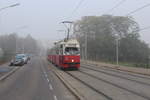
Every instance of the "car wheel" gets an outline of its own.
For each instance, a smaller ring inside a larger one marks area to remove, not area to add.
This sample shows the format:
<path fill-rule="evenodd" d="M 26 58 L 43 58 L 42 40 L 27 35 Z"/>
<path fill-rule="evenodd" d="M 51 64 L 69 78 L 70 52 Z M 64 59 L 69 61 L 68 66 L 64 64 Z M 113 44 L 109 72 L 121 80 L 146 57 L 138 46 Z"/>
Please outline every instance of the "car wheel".
<path fill-rule="evenodd" d="M 20 65 L 23 66 L 25 64 L 23 63 Z"/>
<path fill-rule="evenodd" d="M 9 66 L 13 66 L 12 62 L 11 64 L 10 62 Z"/>

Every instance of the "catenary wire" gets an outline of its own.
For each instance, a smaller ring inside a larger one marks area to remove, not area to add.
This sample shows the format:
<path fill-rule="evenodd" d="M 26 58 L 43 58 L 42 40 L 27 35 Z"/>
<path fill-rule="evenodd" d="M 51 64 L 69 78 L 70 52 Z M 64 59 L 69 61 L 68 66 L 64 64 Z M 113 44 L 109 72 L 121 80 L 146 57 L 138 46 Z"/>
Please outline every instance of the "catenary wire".
<path fill-rule="evenodd" d="M 126 16 L 128 16 L 141 10 L 145 8 L 150 6 L 150 3 L 149 3 L 145 5 L 132 11 L 126 14 Z"/>
<path fill-rule="evenodd" d="M 111 12 L 118 7 L 123 4 L 126 0 L 122 0 L 113 7 L 106 12 L 106 13 L 110 13 Z"/>
<path fill-rule="evenodd" d="M 73 18 L 72 17 L 74 14 L 80 7 L 84 0 L 80 0 L 78 4 L 77 4 L 75 8 L 72 12 L 69 18 Z"/>

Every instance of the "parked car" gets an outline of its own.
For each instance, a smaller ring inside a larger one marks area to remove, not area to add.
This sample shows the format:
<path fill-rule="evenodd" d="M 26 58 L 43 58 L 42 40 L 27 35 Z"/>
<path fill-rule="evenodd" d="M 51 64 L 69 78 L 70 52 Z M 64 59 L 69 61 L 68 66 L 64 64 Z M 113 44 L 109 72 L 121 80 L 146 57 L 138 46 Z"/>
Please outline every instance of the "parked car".
<path fill-rule="evenodd" d="M 24 54 L 18 54 L 16 55 L 23 59 L 25 65 L 26 64 L 28 63 L 28 57 Z"/>
<path fill-rule="evenodd" d="M 22 59 L 23 58 L 19 56 L 15 56 L 15 58 L 11 60 L 10 65 L 11 66 L 23 66 L 24 64 L 24 60 Z"/>
<path fill-rule="evenodd" d="M 28 62 L 31 58 L 31 54 L 25 54 L 27 58 Z"/>

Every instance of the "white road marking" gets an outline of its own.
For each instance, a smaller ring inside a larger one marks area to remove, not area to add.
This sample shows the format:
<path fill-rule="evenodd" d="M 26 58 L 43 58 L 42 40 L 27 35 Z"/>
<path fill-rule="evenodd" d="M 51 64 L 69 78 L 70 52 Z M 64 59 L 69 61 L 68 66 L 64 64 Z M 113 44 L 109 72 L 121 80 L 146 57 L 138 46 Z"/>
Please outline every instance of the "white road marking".
<path fill-rule="evenodd" d="M 53 90 L 53 88 L 51 84 L 49 84 L 50 91 L 51 90 Z"/>
<path fill-rule="evenodd" d="M 44 71 L 43 71 L 46 78 L 48 82 L 49 89 L 52 90 L 53 90 L 53 88 L 51 84 L 50 83 L 50 79 L 49 81 L 48 76 L 46 72 Z M 58 100 L 56 96 L 54 94 L 54 100 Z"/>
<path fill-rule="evenodd" d="M 48 77 L 46 73 L 45 75 L 46 79 Z"/>
<path fill-rule="evenodd" d="M 49 79 L 47 78 L 48 83 L 49 83 Z"/>
<path fill-rule="evenodd" d="M 56 96 L 54 94 L 54 100 L 58 100 Z"/>
<path fill-rule="evenodd" d="M 44 73 L 45 74 L 46 74 L 45 70 Z"/>

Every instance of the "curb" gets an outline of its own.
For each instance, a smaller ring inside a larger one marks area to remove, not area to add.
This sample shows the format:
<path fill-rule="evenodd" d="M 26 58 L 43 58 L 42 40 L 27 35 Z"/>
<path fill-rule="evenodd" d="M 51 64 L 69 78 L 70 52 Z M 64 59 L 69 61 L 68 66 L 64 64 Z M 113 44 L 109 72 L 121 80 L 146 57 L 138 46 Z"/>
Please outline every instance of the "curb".
<path fill-rule="evenodd" d="M 4 80 L 15 72 L 18 70 L 16 69 L 20 69 L 18 67 L 13 69 L 12 70 L 1 77 L 0 76 L 0 81 L 3 81 Z"/>
<path fill-rule="evenodd" d="M 72 92 L 75 97 L 79 100 L 85 100 L 85 99 L 73 86 L 68 82 L 66 81 L 68 80 L 66 80 L 57 72 L 53 70 L 52 70 L 54 74 L 58 77 L 69 90 L 70 91 Z"/>
<path fill-rule="evenodd" d="M 110 67 L 110 68 L 122 71 L 131 72 L 132 73 L 139 74 L 143 75 L 150 76 L 150 74 L 146 73 L 139 72 L 130 70 L 124 69 L 122 69 L 116 66 L 115 68 Z M 108 66 L 107 65 L 107 67 L 108 67 Z"/>
<path fill-rule="evenodd" d="M 114 67 L 108 65 L 104 65 L 104 67 L 105 67 L 118 70 L 132 73 L 143 75 L 150 76 L 150 73 L 144 73 L 137 71 L 130 70 L 126 69 L 123 69 L 119 66 L 113 65 Z M 97 64 L 89 62 L 87 63 L 92 64 L 98 66 L 102 66 L 99 64 Z"/>

